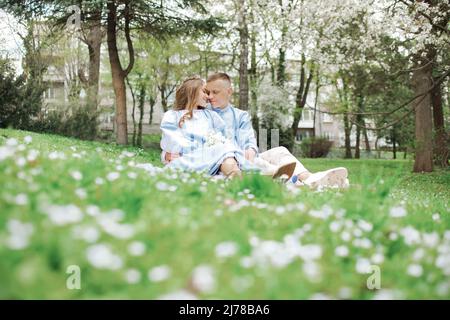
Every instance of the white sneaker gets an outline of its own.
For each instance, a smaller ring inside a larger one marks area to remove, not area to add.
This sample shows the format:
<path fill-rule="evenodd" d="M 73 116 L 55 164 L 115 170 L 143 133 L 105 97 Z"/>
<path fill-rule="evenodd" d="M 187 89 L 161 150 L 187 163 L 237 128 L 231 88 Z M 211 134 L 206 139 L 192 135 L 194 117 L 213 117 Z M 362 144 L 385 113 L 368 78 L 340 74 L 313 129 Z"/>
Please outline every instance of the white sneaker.
<path fill-rule="evenodd" d="M 313 174 L 304 181 L 305 184 L 314 189 L 321 188 L 329 187 L 334 188 L 347 188 L 349 184 L 347 179 L 348 173 L 347 169 L 343 167 L 339 167 L 324 171 L 318 172 Z"/>

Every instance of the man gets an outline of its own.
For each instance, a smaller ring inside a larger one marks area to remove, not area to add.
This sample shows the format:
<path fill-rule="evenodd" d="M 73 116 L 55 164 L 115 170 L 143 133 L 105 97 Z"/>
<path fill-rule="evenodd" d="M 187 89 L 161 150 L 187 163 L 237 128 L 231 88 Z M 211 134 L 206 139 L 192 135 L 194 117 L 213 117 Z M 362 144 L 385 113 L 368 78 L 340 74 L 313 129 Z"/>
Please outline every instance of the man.
<path fill-rule="evenodd" d="M 226 124 L 226 128 L 227 137 L 239 146 L 244 152 L 246 158 L 250 161 L 257 161 L 261 159 L 269 163 L 274 166 L 281 166 L 295 161 L 296 165 L 291 181 L 298 184 L 305 184 L 313 188 L 333 186 L 342 187 L 348 186 L 347 174 L 347 170 L 341 167 L 315 173 L 310 172 L 284 147 L 276 147 L 259 154 L 254 132 L 248 112 L 236 108 L 230 104 L 233 91 L 230 77 L 224 73 L 215 73 L 208 77 L 206 87 L 209 94 L 210 108 L 219 114 Z M 165 160 L 170 161 L 180 155 L 175 154 L 165 154 Z"/>

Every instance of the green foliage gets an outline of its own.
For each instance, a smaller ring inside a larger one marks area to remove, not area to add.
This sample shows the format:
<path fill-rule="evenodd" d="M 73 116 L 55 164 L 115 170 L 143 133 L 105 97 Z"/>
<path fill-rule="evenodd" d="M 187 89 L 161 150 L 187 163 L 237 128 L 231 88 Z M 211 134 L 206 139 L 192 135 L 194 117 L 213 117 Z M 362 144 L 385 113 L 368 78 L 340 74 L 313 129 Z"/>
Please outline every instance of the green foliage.
<path fill-rule="evenodd" d="M 327 156 L 333 144 L 333 142 L 324 137 L 310 137 L 303 139 L 300 145 L 301 153 L 303 157 L 312 158 L 321 158 Z"/>
<path fill-rule="evenodd" d="M 26 79 L 24 75 L 16 76 L 14 70 L 11 65 L 9 60 L 0 58 L 0 127 L 4 128 L 9 127 L 20 129 L 29 129 L 33 117 L 37 115 L 41 107 L 42 101 L 42 95 L 45 89 L 41 83 L 32 78 Z"/>
<path fill-rule="evenodd" d="M 46 114 L 42 114 L 32 123 L 31 130 L 36 132 L 58 134 L 65 136 L 77 138 L 83 140 L 94 140 L 98 134 L 98 112 L 94 112 L 83 106 L 73 105 L 67 109 L 62 108 L 59 110 L 50 111 Z"/>

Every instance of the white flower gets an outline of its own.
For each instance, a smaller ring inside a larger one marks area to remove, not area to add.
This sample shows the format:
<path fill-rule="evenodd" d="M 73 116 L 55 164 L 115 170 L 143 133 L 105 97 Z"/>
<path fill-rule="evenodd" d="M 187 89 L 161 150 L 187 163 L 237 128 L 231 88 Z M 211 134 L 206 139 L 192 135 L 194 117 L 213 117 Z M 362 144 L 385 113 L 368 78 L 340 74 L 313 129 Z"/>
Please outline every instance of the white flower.
<path fill-rule="evenodd" d="M 20 157 L 16 159 L 16 162 L 17 166 L 22 167 L 26 164 L 26 159 L 24 157 Z"/>
<path fill-rule="evenodd" d="M 95 179 L 95 184 L 100 185 L 104 184 L 104 180 L 102 178 L 98 177 Z"/>
<path fill-rule="evenodd" d="M 302 270 L 303 268 L 303 271 L 310 281 L 315 282 L 321 281 L 320 280 L 321 278 L 320 265 L 313 261 L 306 261 L 303 265 Z"/>
<path fill-rule="evenodd" d="M 347 246 L 342 245 L 335 248 L 335 255 L 339 257 L 347 257 L 349 254 L 349 250 Z"/>
<path fill-rule="evenodd" d="M 356 237 L 361 237 L 363 233 L 361 229 L 357 228 L 356 227 L 353 231 L 353 235 Z"/>
<path fill-rule="evenodd" d="M 136 179 L 137 178 L 137 174 L 134 172 L 130 172 L 126 175 L 131 179 Z"/>
<path fill-rule="evenodd" d="M 5 144 L 8 146 L 17 146 L 18 144 L 18 140 L 14 138 L 11 138 L 7 139 Z"/>
<path fill-rule="evenodd" d="M 87 196 L 87 194 L 85 190 L 81 188 L 78 188 L 75 190 L 75 194 L 81 199 L 85 199 Z"/>
<path fill-rule="evenodd" d="M 135 284 L 139 282 L 141 279 L 141 273 L 136 269 L 127 269 L 125 273 L 125 278 L 128 284 Z"/>
<path fill-rule="evenodd" d="M 309 213 L 310 216 L 313 217 L 321 219 L 326 219 L 330 216 L 332 215 L 333 211 L 331 207 L 327 205 L 325 205 L 320 209 L 322 210 L 310 210 Z"/>
<path fill-rule="evenodd" d="M 310 300 L 331 300 L 334 299 L 330 296 L 326 294 L 322 293 L 316 293 L 312 295 L 309 299 Z"/>
<path fill-rule="evenodd" d="M 135 231 L 133 225 L 129 224 L 121 224 L 116 221 L 115 221 L 113 217 L 102 216 L 98 216 L 97 220 L 99 224 L 105 232 L 114 237 L 121 239 L 128 239 L 132 237 L 134 235 Z"/>
<path fill-rule="evenodd" d="M 329 226 L 330 230 L 331 231 L 335 233 L 339 231 L 342 227 L 342 223 L 339 221 L 335 221 L 331 222 Z"/>
<path fill-rule="evenodd" d="M 420 261 L 425 255 L 425 250 L 423 248 L 419 248 L 417 249 L 416 249 L 412 255 L 412 259 L 415 261 Z"/>
<path fill-rule="evenodd" d="M 400 230 L 400 233 L 404 238 L 405 243 L 410 246 L 416 244 L 420 244 L 421 242 L 421 236 L 419 231 L 412 227 L 410 226 L 408 226 Z"/>
<path fill-rule="evenodd" d="M 356 270 L 358 273 L 365 274 L 370 272 L 371 266 L 369 259 L 363 258 L 358 258 L 357 261 L 356 266 Z"/>
<path fill-rule="evenodd" d="M 450 286 L 449 282 L 443 282 L 437 285 L 436 292 L 438 295 L 443 297 L 448 296 L 448 295 L 450 291 Z"/>
<path fill-rule="evenodd" d="M 36 160 L 38 155 L 39 155 L 39 151 L 38 151 L 34 149 L 33 149 L 29 151 L 27 157 L 27 161 L 32 162 Z"/>
<path fill-rule="evenodd" d="M 6 146 L 0 146 L 0 161 L 2 161 L 14 155 L 14 149 Z"/>
<path fill-rule="evenodd" d="M 384 255 L 380 253 L 374 253 L 371 258 L 371 260 L 373 263 L 378 265 L 383 263 L 384 261 Z"/>
<path fill-rule="evenodd" d="M 347 242 L 351 240 L 351 234 L 349 232 L 345 231 L 344 230 L 341 234 L 341 239 L 346 242 Z"/>
<path fill-rule="evenodd" d="M 73 230 L 74 237 L 78 239 L 81 239 L 89 243 L 94 243 L 99 239 L 100 235 L 100 234 L 97 228 L 92 226 L 83 227 L 79 226 L 75 226 Z"/>
<path fill-rule="evenodd" d="M 99 269 L 103 269 L 116 270 L 120 269 L 123 265 L 123 261 L 119 256 L 114 254 L 109 246 L 104 244 L 97 244 L 87 248 L 86 253 L 87 259 L 92 266 Z"/>
<path fill-rule="evenodd" d="M 432 219 L 435 221 L 440 221 L 440 214 L 439 213 L 435 213 L 432 215 Z"/>
<path fill-rule="evenodd" d="M 14 250 L 18 250 L 25 249 L 29 244 L 29 239 L 34 231 L 33 225 L 29 223 L 22 223 L 20 220 L 12 219 L 7 222 L 7 228 L 10 236 L 6 239 L 6 243 L 7 247 Z"/>
<path fill-rule="evenodd" d="M 180 290 L 165 294 L 159 297 L 158 300 L 197 300 L 198 298 L 193 294 L 188 291 L 183 289 L 184 290 Z"/>
<path fill-rule="evenodd" d="M 407 215 L 407 212 L 405 208 L 401 206 L 395 206 L 397 207 L 392 207 L 390 210 L 390 215 L 391 217 L 398 218 L 403 217 Z"/>
<path fill-rule="evenodd" d="M 392 241 L 394 241 L 398 239 L 398 234 L 394 232 L 391 232 L 389 235 L 389 239 Z"/>
<path fill-rule="evenodd" d="M 26 194 L 22 193 L 21 193 L 17 195 L 16 194 L 15 200 L 14 198 L 16 204 L 19 205 L 27 205 L 28 203 L 28 198 Z"/>
<path fill-rule="evenodd" d="M 214 291 L 216 287 L 216 281 L 214 276 L 214 272 L 213 268 L 207 265 L 200 265 L 195 268 L 192 273 L 192 286 L 198 291 L 202 293 L 210 293 Z"/>
<path fill-rule="evenodd" d="M 135 153 L 127 151 L 122 151 L 121 155 L 125 156 L 123 157 L 128 157 L 130 158 L 135 156 Z"/>
<path fill-rule="evenodd" d="M 315 260 L 320 258 L 322 255 L 322 249 L 320 245 L 312 244 L 308 244 L 306 245 L 300 246 L 297 250 L 298 255 L 305 261 Z"/>
<path fill-rule="evenodd" d="M 399 293 L 396 291 L 388 289 L 380 289 L 382 290 L 378 290 L 373 298 L 373 300 L 390 300 L 399 299 L 400 297 Z"/>
<path fill-rule="evenodd" d="M 353 245 L 356 247 L 365 248 L 363 249 L 368 249 L 372 247 L 372 243 L 369 239 L 365 238 L 361 238 L 363 239 L 356 239 L 353 241 Z"/>
<path fill-rule="evenodd" d="M 88 205 L 86 209 L 87 214 L 91 216 L 96 216 L 100 214 L 101 213 L 99 208 L 97 206 L 93 205 Z"/>
<path fill-rule="evenodd" d="M 57 205 L 44 205 L 40 210 L 47 214 L 51 222 L 57 225 L 64 225 L 74 223 L 81 221 L 83 217 L 83 213 L 81 211 L 75 204 L 70 204 L 65 206 Z"/>
<path fill-rule="evenodd" d="M 422 234 L 423 237 L 423 241 L 424 245 L 430 248 L 433 248 L 437 246 L 439 242 L 439 235 L 437 232 L 434 232 L 430 233 L 426 233 Z"/>
<path fill-rule="evenodd" d="M 28 144 L 32 142 L 32 137 L 28 135 L 24 137 L 24 141 L 27 145 Z"/>
<path fill-rule="evenodd" d="M 108 179 L 106 180 L 112 181 L 110 182 L 117 180 L 120 176 L 121 175 L 117 172 L 110 172 L 111 173 L 108 173 L 106 178 Z"/>
<path fill-rule="evenodd" d="M 166 265 L 163 265 L 152 268 L 153 269 L 149 270 L 148 275 L 149 280 L 153 282 L 160 282 L 165 280 L 169 278 L 171 274 L 171 268 Z"/>
<path fill-rule="evenodd" d="M 372 231 L 373 227 L 373 225 L 372 224 L 368 222 L 363 220 L 359 220 L 357 223 L 360 229 L 361 228 L 364 232 L 368 232 Z"/>
<path fill-rule="evenodd" d="M 206 145 L 209 146 L 214 146 L 220 144 L 224 144 L 228 141 L 227 140 L 220 132 L 218 132 L 212 131 L 214 132 L 209 132 L 206 137 Z"/>
<path fill-rule="evenodd" d="M 339 289 L 338 293 L 338 297 L 341 299 L 350 299 L 352 295 L 352 289 L 348 287 L 343 287 Z"/>
<path fill-rule="evenodd" d="M 423 269 L 421 265 L 417 264 L 412 264 L 408 266 L 407 270 L 407 274 L 414 277 L 420 277 L 423 273 Z"/>
<path fill-rule="evenodd" d="M 240 260 L 240 264 L 242 267 L 247 269 L 253 266 L 254 265 L 253 261 L 251 257 L 249 257 L 245 256 L 247 257 L 242 257 Z"/>
<path fill-rule="evenodd" d="M 141 256 L 145 253 L 146 247 L 145 249 L 145 245 L 143 242 L 135 241 L 131 243 L 130 244 L 128 247 L 128 252 L 133 256 Z"/>
<path fill-rule="evenodd" d="M 218 258 L 226 258 L 235 255 L 238 250 L 238 245 L 234 242 L 230 241 L 226 241 L 218 244 L 215 249 L 215 253 Z"/>
<path fill-rule="evenodd" d="M 169 186 L 167 183 L 159 181 L 160 182 L 157 182 L 155 186 L 156 186 L 157 189 L 161 191 L 165 191 L 168 190 Z"/>
<path fill-rule="evenodd" d="M 82 179 L 83 175 L 82 176 L 81 172 L 77 171 L 73 171 L 69 174 L 73 177 L 72 178 L 78 181 L 80 181 Z"/>

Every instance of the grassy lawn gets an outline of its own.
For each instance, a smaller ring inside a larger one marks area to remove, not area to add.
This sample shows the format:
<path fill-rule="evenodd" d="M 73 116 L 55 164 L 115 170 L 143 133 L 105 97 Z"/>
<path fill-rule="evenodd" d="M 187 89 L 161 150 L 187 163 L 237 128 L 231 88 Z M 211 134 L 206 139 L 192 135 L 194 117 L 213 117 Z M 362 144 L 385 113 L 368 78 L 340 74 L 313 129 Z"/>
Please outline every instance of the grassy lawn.
<path fill-rule="evenodd" d="M 403 298 L 412 299 L 450 299 L 450 171 L 437 171 L 431 174 L 411 174 L 411 160 L 352 160 L 306 159 L 302 162 L 311 172 L 341 165 L 348 168 L 351 187 L 343 191 L 332 190 L 317 192 L 302 188 L 292 188 L 258 175 L 246 175 L 243 180 L 224 181 L 197 174 L 163 171 L 159 159 L 159 150 L 155 148 L 145 150 L 12 130 L 0 129 L 0 299 L 88 298 L 145 299 L 195 297 L 201 299 L 306 299 L 322 298 L 345 299 Z M 73 273 L 69 266 L 79 266 L 81 289 L 69 290 Z M 368 289 L 367 281 L 379 275 L 381 289 Z M 147 142 L 155 146 L 158 142 L 150 137 Z M 146 169 L 135 165 L 150 162 Z"/>

